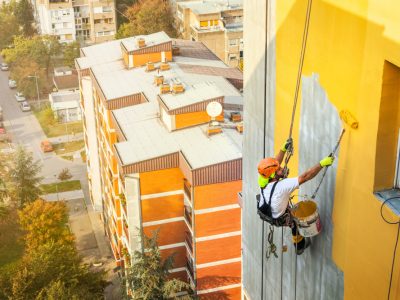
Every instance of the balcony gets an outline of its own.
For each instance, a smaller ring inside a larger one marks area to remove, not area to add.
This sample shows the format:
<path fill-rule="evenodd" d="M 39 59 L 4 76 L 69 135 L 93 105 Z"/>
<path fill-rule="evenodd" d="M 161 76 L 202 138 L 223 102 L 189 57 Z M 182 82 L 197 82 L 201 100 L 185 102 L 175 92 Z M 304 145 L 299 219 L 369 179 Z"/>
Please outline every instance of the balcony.
<path fill-rule="evenodd" d="M 184 180 L 184 191 L 189 200 L 192 201 L 191 192 L 191 186 L 189 182 L 185 179 Z"/>
<path fill-rule="evenodd" d="M 186 268 L 188 276 L 193 285 L 195 285 L 194 277 L 194 273 L 193 264 L 192 266 L 191 262 L 187 262 L 186 264 Z"/>
<path fill-rule="evenodd" d="M 185 234 L 185 242 L 187 246 L 191 253 L 190 253 L 193 257 L 193 240 L 192 236 L 190 232 L 186 231 Z"/>
<path fill-rule="evenodd" d="M 189 226 L 189 228 L 192 228 L 192 213 L 190 207 L 189 207 L 185 205 L 184 210 L 184 217 Z"/>

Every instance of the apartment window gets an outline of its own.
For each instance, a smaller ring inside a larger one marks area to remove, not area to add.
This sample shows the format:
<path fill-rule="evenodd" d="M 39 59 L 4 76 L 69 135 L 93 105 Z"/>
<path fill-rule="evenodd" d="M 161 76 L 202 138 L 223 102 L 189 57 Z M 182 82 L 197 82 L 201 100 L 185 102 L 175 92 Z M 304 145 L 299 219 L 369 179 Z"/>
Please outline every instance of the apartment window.
<path fill-rule="evenodd" d="M 113 20 L 112 18 L 105 18 L 104 21 L 104 23 L 108 24 L 112 24 Z"/>
<path fill-rule="evenodd" d="M 229 59 L 230 61 L 235 60 L 237 60 L 237 55 L 235 54 L 229 54 Z"/>
<path fill-rule="evenodd" d="M 98 24 L 103 23 L 101 21 L 103 20 L 99 19 L 95 19 L 94 22 L 94 24 Z"/>
<path fill-rule="evenodd" d="M 229 46 L 237 46 L 238 45 L 237 40 L 238 39 L 232 39 L 230 40 L 229 41 Z"/>
<path fill-rule="evenodd" d="M 200 21 L 200 27 L 208 27 L 209 25 L 209 21 Z"/>
<path fill-rule="evenodd" d="M 102 11 L 103 13 L 107 13 L 112 12 L 112 7 L 110 6 L 104 6 L 103 8 L 102 6 Z"/>
<path fill-rule="evenodd" d="M 379 110 L 379 115 L 378 130 L 376 146 L 375 169 L 374 187 L 375 195 L 383 201 L 394 196 L 400 196 L 400 114 L 400 68 L 392 63 L 385 61 L 383 71 L 381 95 Z M 388 206 L 396 213 L 400 216 L 400 201 L 388 201 Z"/>
<path fill-rule="evenodd" d="M 114 31 L 100 31 L 96 33 L 96 37 L 106 36 L 113 35 L 114 33 Z"/>
<path fill-rule="evenodd" d="M 94 7 L 93 9 L 94 13 L 102 13 L 103 12 L 102 7 Z"/>
<path fill-rule="evenodd" d="M 88 24 L 89 22 L 89 18 L 82 18 L 82 23 Z"/>
<path fill-rule="evenodd" d="M 69 23 L 65 22 L 63 24 L 63 28 L 69 28 Z"/>

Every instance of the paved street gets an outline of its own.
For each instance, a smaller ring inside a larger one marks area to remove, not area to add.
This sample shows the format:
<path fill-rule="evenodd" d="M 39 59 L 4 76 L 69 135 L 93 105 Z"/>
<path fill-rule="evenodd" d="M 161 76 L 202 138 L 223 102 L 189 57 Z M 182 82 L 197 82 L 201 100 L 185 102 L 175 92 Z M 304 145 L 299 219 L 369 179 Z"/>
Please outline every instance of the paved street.
<path fill-rule="evenodd" d="M 54 175 L 57 175 L 64 168 L 69 168 L 74 179 L 80 179 L 86 176 L 86 168 L 84 163 L 78 164 L 59 158 L 53 153 L 43 153 L 40 149 L 40 142 L 46 138 L 37 120 L 32 112 L 22 112 L 17 101 L 15 99 L 16 89 L 9 89 L 8 84 L 9 71 L 0 71 L 0 105 L 3 109 L 4 119 L 4 123 L 12 139 L 12 143 L 17 144 L 22 144 L 33 153 L 35 159 L 41 161 L 43 165 L 42 174 L 45 183 L 56 181 Z"/>

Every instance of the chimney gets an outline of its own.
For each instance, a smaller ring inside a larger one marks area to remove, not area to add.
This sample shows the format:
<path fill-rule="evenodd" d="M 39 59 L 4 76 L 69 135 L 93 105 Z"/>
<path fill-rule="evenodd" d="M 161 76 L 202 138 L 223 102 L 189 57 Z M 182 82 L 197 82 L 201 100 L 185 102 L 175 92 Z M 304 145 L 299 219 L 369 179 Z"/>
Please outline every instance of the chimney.
<path fill-rule="evenodd" d="M 241 115 L 240 112 L 231 112 L 230 116 L 230 120 L 233 122 L 238 122 L 242 121 Z"/>
<path fill-rule="evenodd" d="M 154 80 L 154 84 L 155 82 L 156 86 L 161 86 L 159 85 L 163 84 L 164 80 L 164 76 L 160 74 L 156 74 L 158 75 L 155 75 Z"/>
<path fill-rule="evenodd" d="M 146 46 L 146 43 L 144 38 L 141 37 L 136 39 L 137 46 L 138 48 L 142 48 Z"/>
<path fill-rule="evenodd" d="M 183 85 L 179 80 L 175 79 L 176 80 L 172 80 L 172 93 L 175 94 L 183 93 L 185 90 L 184 86 Z"/>
<path fill-rule="evenodd" d="M 147 62 L 146 65 L 146 72 L 154 71 L 155 69 L 154 63 L 152 62 Z"/>
<path fill-rule="evenodd" d="M 170 93 L 170 85 L 166 83 L 162 83 L 160 86 L 160 94 L 165 94 Z"/>
<path fill-rule="evenodd" d="M 237 122 L 236 128 L 239 133 L 243 133 L 243 122 L 239 122 L 238 124 Z"/>
<path fill-rule="evenodd" d="M 169 66 L 168 62 L 161 62 L 160 66 L 160 70 L 163 71 L 169 70 L 170 68 L 170 64 Z"/>

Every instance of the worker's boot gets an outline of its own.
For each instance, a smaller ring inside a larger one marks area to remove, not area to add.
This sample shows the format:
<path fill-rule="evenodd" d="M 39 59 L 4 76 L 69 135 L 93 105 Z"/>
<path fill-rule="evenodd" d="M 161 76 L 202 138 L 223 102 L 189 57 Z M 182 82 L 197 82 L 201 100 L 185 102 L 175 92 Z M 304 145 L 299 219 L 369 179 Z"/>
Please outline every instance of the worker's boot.
<path fill-rule="evenodd" d="M 308 248 L 311 244 L 311 238 L 307 237 L 305 237 L 298 243 L 297 244 L 297 248 L 295 244 L 296 249 L 296 253 L 297 255 L 301 255 L 307 247 Z"/>

